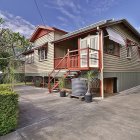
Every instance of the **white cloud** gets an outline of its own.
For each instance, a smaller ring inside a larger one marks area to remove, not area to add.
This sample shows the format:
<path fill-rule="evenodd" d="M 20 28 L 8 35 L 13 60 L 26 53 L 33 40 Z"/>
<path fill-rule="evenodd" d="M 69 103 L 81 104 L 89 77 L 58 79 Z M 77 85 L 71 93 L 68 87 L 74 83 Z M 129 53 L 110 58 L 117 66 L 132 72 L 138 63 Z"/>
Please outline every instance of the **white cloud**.
<path fill-rule="evenodd" d="M 54 0 L 52 1 L 48 1 L 47 4 L 44 5 L 44 7 L 55 9 L 60 11 L 61 13 L 70 18 L 74 18 L 75 16 L 74 15 L 79 13 L 79 9 L 81 8 L 80 5 L 75 6 L 77 5 L 71 0 Z M 71 11 L 73 12 L 70 12 Z"/>
<path fill-rule="evenodd" d="M 26 37 L 28 38 L 33 32 L 35 27 L 33 24 L 32 26 L 32 24 L 21 17 L 19 16 L 15 16 L 7 12 L 0 11 L 0 17 L 4 19 L 5 23 L 1 26 L 3 26 L 3 28 L 8 28 L 15 32 L 19 32 L 20 33 Z"/>
<path fill-rule="evenodd" d="M 70 12 L 64 8 L 62 6 L 61 9 L 60 9 L 63 14 L 68 17 L 74 19 L 75 17 L 75 15 L 74 15 Z"/>
<path fill-rule="evenodd" d="M 69 26 L 73 26 L 75 28 L 79 28 L 93 22 L 94 18 L 92 17 L 98 16 L 104 12 L 108 11 L 116 2 L 115 0 L 85 0 L 85 3 L 81 3 L 81 0 L 50 0 L 52 1 L 47 1 L 45 5 L 43 5 L 47 8 L 50 8 L 54 10 L 59 10 L 57 11 L 61 12 L 61 17 L 60 19 L 60 15 L 58 19 L 62 22 L 60 23 L 61 25 L 64 24 L 72 23 L 71 25 L 69 24 Z M 67 22 L 70 21 L 72 22 Z"/>
<path fill-rule="evenodd" d="M 48 1 L 44 6 L 47 8 L 49 8 L 57 10 L 61 12 L 62 14 L 61 19 L 59 15 L 58 19 L 62 22 L 61 25 L 65 25 L 66 26 L 68 22 L 68 20 L 72 20 L 71 21 L 76 23 L 74 23 L 78 28 L 81 24 L 83 19 L 81 18 L 80 13 L 81 6 L 78 4 L 74 2 L 76 1 L 72 0 L 51 0 L 53 1 Z"/>
<path fill-rule="evenodd" d="M 95 15 L 100 14 L 108 10 L 109 10 L 110 6 L 111 8 L 113 4 L 114 6 L 115 1 L 113 0 L 106 0 L 102 1 L 95 6 L 93 10 L 94 14 L 97 14 Z"/>
<path fill-rule="evenodd" d="M 65 18 L 60 16 L 59 16 L 56 18 L 65 23 L 66 23 L 69 21 Z"/>

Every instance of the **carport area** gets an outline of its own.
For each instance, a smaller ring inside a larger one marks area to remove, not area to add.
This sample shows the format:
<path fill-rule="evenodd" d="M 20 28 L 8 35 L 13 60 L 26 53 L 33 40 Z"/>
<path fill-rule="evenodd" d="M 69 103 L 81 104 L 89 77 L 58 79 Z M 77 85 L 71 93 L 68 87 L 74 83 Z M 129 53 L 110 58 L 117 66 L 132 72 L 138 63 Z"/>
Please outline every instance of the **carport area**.
<path fill-rule="evenodd" d="M 0 140 L 139 140 L 140 138 L 140 86 L 134 88 L 123 92 L 115 96 L 110 97 L 100 101 L 96 100 L 91 103 L 86 103 L 77 99 L 73 99 L 66 97 L 61 98 L 57 93 L 52 94 L 48 94 L 47 89 L 44 89 L 27 86 L 15 87 L 15 90 L 19 93 L 20 97 L 19 106 L 20 104 L 20 113 L 18 129 L 14 132 L 0 138 Z"/>

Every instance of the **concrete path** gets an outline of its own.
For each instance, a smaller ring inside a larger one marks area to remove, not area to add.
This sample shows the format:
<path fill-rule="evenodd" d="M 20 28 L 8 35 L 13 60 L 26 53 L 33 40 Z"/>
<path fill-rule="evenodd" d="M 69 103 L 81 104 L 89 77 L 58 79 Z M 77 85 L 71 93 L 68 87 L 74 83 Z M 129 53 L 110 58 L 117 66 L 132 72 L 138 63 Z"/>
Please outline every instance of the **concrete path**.
<path fill-rule="evenodd" d="M 0 140 L 140 140 L 140 86 L 130 90 L 123 92 L 118 95 L 111 97 L 105 99 L 101 101 L 95 101 L 91 103 L 85 103 L 84 101 L 80 101 L 76 99 L 71 99 L 67 97 L 61 98 L 56 94 L 48 94 L 47 89 L 42 89 L 22 86 L 15 89 L 20 93 L 20 116 L 19 125 L 17 131 L 11 133 L 7 135 L 0 138 Z"/>

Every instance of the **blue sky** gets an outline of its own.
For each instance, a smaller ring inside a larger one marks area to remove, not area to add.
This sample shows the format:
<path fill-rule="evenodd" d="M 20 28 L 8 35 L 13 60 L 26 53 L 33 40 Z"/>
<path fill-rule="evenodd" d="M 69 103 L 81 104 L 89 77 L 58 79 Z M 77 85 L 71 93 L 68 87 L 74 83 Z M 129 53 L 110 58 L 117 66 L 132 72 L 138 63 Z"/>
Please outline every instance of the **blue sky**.
<path fill-rule="evenodd" d="M 46 25 L 53 26 L 63 29 L 67 31 L 72 31 L 79 28 L 93 23 L 102 20 L 113 18 L 117 19 L 126 18 L 136 29 L 140 30 L 140 14 L 139 9 L 140 1 L 138 0 L 36 0 L 41 11 L 44 20 L 46 24 Z M 35 5 L 34 0 L 1 0 L 0 3 L 0 17 L 4 18 L 6 22 L 3 26 L 11 28 L 14 31 L 19 32 L 23 34 L 29 38 L 30 34 L 34 31 L 35 26 L 43 24 Z"/>

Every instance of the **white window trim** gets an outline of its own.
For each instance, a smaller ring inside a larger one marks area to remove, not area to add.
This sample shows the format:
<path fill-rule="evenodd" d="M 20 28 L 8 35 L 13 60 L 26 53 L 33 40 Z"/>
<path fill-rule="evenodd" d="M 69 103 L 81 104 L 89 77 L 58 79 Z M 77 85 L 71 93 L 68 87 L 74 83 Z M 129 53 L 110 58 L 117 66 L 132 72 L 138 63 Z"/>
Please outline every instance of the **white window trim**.
<path fill-rule="evenodd" d="M 44 55 L 42 60 L 41 55 L 41 50 L 42 48 L 38 50 L 39 52 L 39 60 L 40 62 L 44 61 L 48 59 L 48 51 L 47 54 L 47 58 L 45 58 L 45 50 L 43 50 L 43 55 Z"/>
<path fill-rule="evenodd" d="M 92 48 L 96 50 L 99 50 L 99 35 L 92 35 L 85 38 L 81 39 L 80 40 L 80 49 L 81 49 L 85 48 L 89 48 L 87 47 Z M 98 51 L 90 50 L 89 55 L 89 67 L 99 67 L 98 62 L 99 60 L 98 60 L 99 56 L 97 54 L 97 60 L 94 59 L 92 60 L 92 56 L 91 58 L 92 55 L 96 56 L 97 52 Z M 87 67 L 88 65 L 87 61 L 86 60 L 84 61 L 85 60 L 81 58 L 86 56 L 87 57 L 88 57 L 88 53 L 86 49 L 85 51 L 81 51 L 80 54 L 80 67 Z M 91 41 L 92 37 L 93 39 L 97 38 L 96 39 L 95 41 L 98 41 L 94 43 L 96 44 L 92 46 L 96 47 L 95 48 L 91 47 Z M 81 48 L 82 44 L 82 41 L 86 41 L 86 43 L 85 47 L 83 47 Z M 97 63 L 93 64 L 93 62 L 91 61 L 98 61 L 97 62 Z M 84 63 L 85 61 L 85 65 Z"/>
<path fill-rule="evenodd" d="M 26 64 L 30 64 L 34 63 L 34 53 L 30 53 L 32 54 L 27 54 L 26 57 L 26 61 L 25 59 L 26 63 Z"/>
<path fill-rule="evenodd" d="M 127 59 L 131 59 L 132 57 L 132 50 L 131 46 L 129 46 L 125 49 L 127 50 L 127 54 L 126 55 L 128 54 L 128 48 L 130 52 L 129 51 L 130 55 L 129 53 L 130 56 L 126 56 Z"/>
<path fill-rule="evenodd" d="M 138 59 L 137 61 L 140 62 L 140 47 L 138 45 L 137 49 Z"/>

